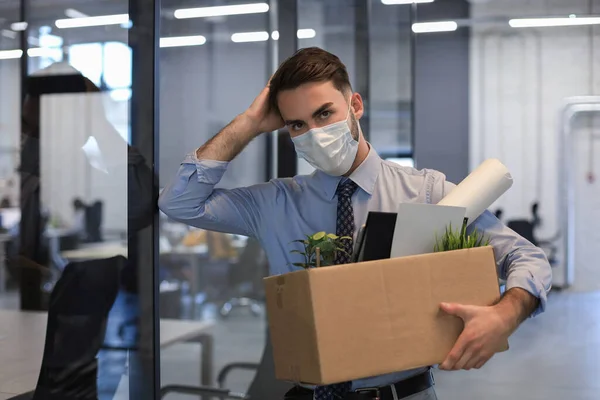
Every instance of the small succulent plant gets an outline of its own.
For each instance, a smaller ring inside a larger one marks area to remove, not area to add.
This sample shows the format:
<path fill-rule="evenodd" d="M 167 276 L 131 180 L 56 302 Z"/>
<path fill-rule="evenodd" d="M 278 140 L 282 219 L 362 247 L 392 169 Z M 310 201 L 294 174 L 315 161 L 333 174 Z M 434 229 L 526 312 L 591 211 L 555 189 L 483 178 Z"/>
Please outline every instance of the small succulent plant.
<path fill-rule="evenodd" d="M 306 239 L 293 241 L 293 243 L 302 243 L 304 246 L 304 251 L 296 250 L 291 250 L 291 253 L 300 254 L 304 256 L 304 263 L 293 263 L 294 266 L 301 267 L 306 269 L 334 265 L 337 252 L 342 252 L 347 253 L 344 249 L 344 245 L 343 241 L 353 239 L 350 237 L 340 237 L 334 234 L 321 231 L 310 235 L 306 235 Z"/>

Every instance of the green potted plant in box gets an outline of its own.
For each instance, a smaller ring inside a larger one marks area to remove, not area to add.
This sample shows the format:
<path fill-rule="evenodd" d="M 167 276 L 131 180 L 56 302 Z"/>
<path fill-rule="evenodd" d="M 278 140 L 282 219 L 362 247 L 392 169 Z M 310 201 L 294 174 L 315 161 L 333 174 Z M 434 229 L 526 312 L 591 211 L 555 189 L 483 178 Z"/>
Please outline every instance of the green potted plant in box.
<path fill-rule="evenodd" d="M 294 266 L 301 267 L 305 269 L 312 268 L 317 268 L 323 266 L 329 266 L 334 264 L 337 252 L 346 252 L 343 247 L 343 241 L 353 239 L 349 237 L 340 237 L 334 234 L 321 231 L 310 235 L 306 235 L 306 239 L 300 240 L 296 240 L 292 243 L 302 243 L 304 247 L 304 251 L 296 250 L 291 250 L 291 253 L 299 254 L 304 256 L 304 262 L 300 263 L 293 263 Z"/>
<path fill-rule="evenodd" d="M 444 233 L 441 237 L 436 236 L 436 243 L 434 247 L 434 252 L 448 251 L 472 248 L 489 246 L 489 239 L 485 238 L 483 233 L 475 229 L 471 234 L 467 234 L 466 230 L 467 226 L 467 219 L 465 218 L 461 229 L 453 230 L 451 224 L 447 227 Z"/>

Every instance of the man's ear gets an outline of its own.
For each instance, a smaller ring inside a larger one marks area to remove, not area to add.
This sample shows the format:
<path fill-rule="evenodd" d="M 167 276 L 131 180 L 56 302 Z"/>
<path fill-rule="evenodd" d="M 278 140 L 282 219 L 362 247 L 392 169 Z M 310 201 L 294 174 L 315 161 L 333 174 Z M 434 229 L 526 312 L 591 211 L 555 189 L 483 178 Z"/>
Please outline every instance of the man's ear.
<path fill-rule="evenodd" d="M 361 95 L 358 93 L 353 93 L 352 97 L 351 98 L 351 107 L 353 111 L 356 118 L 356 119 L 360 119 L 363 116 L 364 112 L 364 104 Z"/>

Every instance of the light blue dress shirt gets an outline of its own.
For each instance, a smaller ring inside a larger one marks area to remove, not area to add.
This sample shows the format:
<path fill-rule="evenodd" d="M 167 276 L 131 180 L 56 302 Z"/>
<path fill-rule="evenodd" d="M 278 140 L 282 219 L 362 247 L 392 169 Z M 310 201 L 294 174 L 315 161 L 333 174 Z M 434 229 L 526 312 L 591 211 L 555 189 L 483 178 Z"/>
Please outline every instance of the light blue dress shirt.
<path fill-rule="evenodd" d="M 193 153 L 186 157 L 175 178 L 163 191 L 159 200 L 159 208 L 172 219 L 200 228 L 255 237 L 260 241 L 267 255 L 272 275 L 287 273 L 299 269 L 291 264 L 302 261 L 299 254 L 290 254 L 291 249 L 300 249 L 301 244 L 291 242 L 318 231 L 335 232 L 337 203 L 336 188 L 342 178 L 330 176 L 320 171 L 308 175 L 273 180 L 267 183 L 229 190 L 214 188 L 226 171 L 229 162 L 198 160 Z M 352 199 L 357 230 L 365 223 L 369 211 L 396 212 L 398 204 L 406 202 L 436 204 L 455 186 L 447 181 L 442 173 L 432 170 L 416 170 L 382 160 L 372 148 L 365 161 L 349 176 L 359 187 Z M 507 289 L 519 286 L 540 299 L 540 305 L 534 314 L 543 311 L 546 305 L 546 297 L 551 285 L 551 269 L 544 252 L 505 226 L 487 210 L 469 227 L 486 233 L 494 249 L 499 277 L 506 279 Z M 353 388 L 380 387 L 405 379 L 424 370 L 418 369 L 353 381 Z"/>

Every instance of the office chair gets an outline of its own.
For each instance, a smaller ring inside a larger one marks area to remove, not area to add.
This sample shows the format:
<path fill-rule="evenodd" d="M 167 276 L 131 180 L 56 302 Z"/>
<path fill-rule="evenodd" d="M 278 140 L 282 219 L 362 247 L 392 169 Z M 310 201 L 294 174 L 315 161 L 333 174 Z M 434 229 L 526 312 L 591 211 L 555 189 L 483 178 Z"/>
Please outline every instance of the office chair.
<path fill-rule="evenodd" d="M 541 220 L 538 213 L 539 203 L 534 202 L 531 207 L 531 219 L 510 220 L 506 223 L 507 227 L 514 231 L 521 236 L 530 242 L 535 246 L 539 247 L 545 250 L 551 265 L 556 265 L 556 258 L 557 248 L 554 242 L 559 238 L 560 234 L 553 238 L 549 239 L 541 240 L 537 238 L 534 232 L 535 228 L 541 224 Z M 495 213 L 498 218 L 502 217 L 503 211 L 500 209 Z"/>
<path fill-rule="evenodd" d="M 15 397 L 10 400 L 97 400 L 97 355 L 104 339 L 108 315 L 118 292 L 120 271 L 126 259 L 119 256 L 108 259 L 69 263 L 66 267 L 51 293 L 44 351 L 41 368 L 35 391 Z"/>
<path fill-rule="evenodd" d="M 85 212 L 86 236 L 86 242 L 93 243 L 102 242 L 103 240 L 101 226 L 102 228 L 103 210 L 103 203 L 100 201 L 96 201 L 91 205 L 86 207 Z"/>
<path fill-rule="evenodd" d="M 253 238 L 248 238 L 245 246 L 236 263 L 232 264 L 229 270 L 229 298 L 221 305 L 220 313 L 222 317 L 227 317 L 234 308 L 250 308 L 253 315 L 257 316 L 261 315 L 263 304 L 261 300 L 262 279 L 265 275 L 266 259 L 259 241 Z"/>
<path fill-rule="evenodd" d="M 258 364 L 248 363 L 237 363 L 226 366 L 221 370 L 218 377 L 219 387 L 214 388 L 204 387 L 198 387 L 182 385 L 167 385 L 161 389 L 161 399 L 166 397 L 170 393 L 178 393 L 198 396 L 203 400 L 216 398 L 221 400 L 234 399 L 254 400 L 279 399 L 283 398 L 286 392 L 293 388 L 293 384 L 288 382 L 278 381 L 275 377 L 275 368 L 273 358 L 273 351 L 268 330 L 267 331 L 265 348 L 261 359 Z M 256 374 L 247 392 L 245 393 L 237 393 L 224 388 L 227 375 L 235 369 L 256 369 Z"/>

